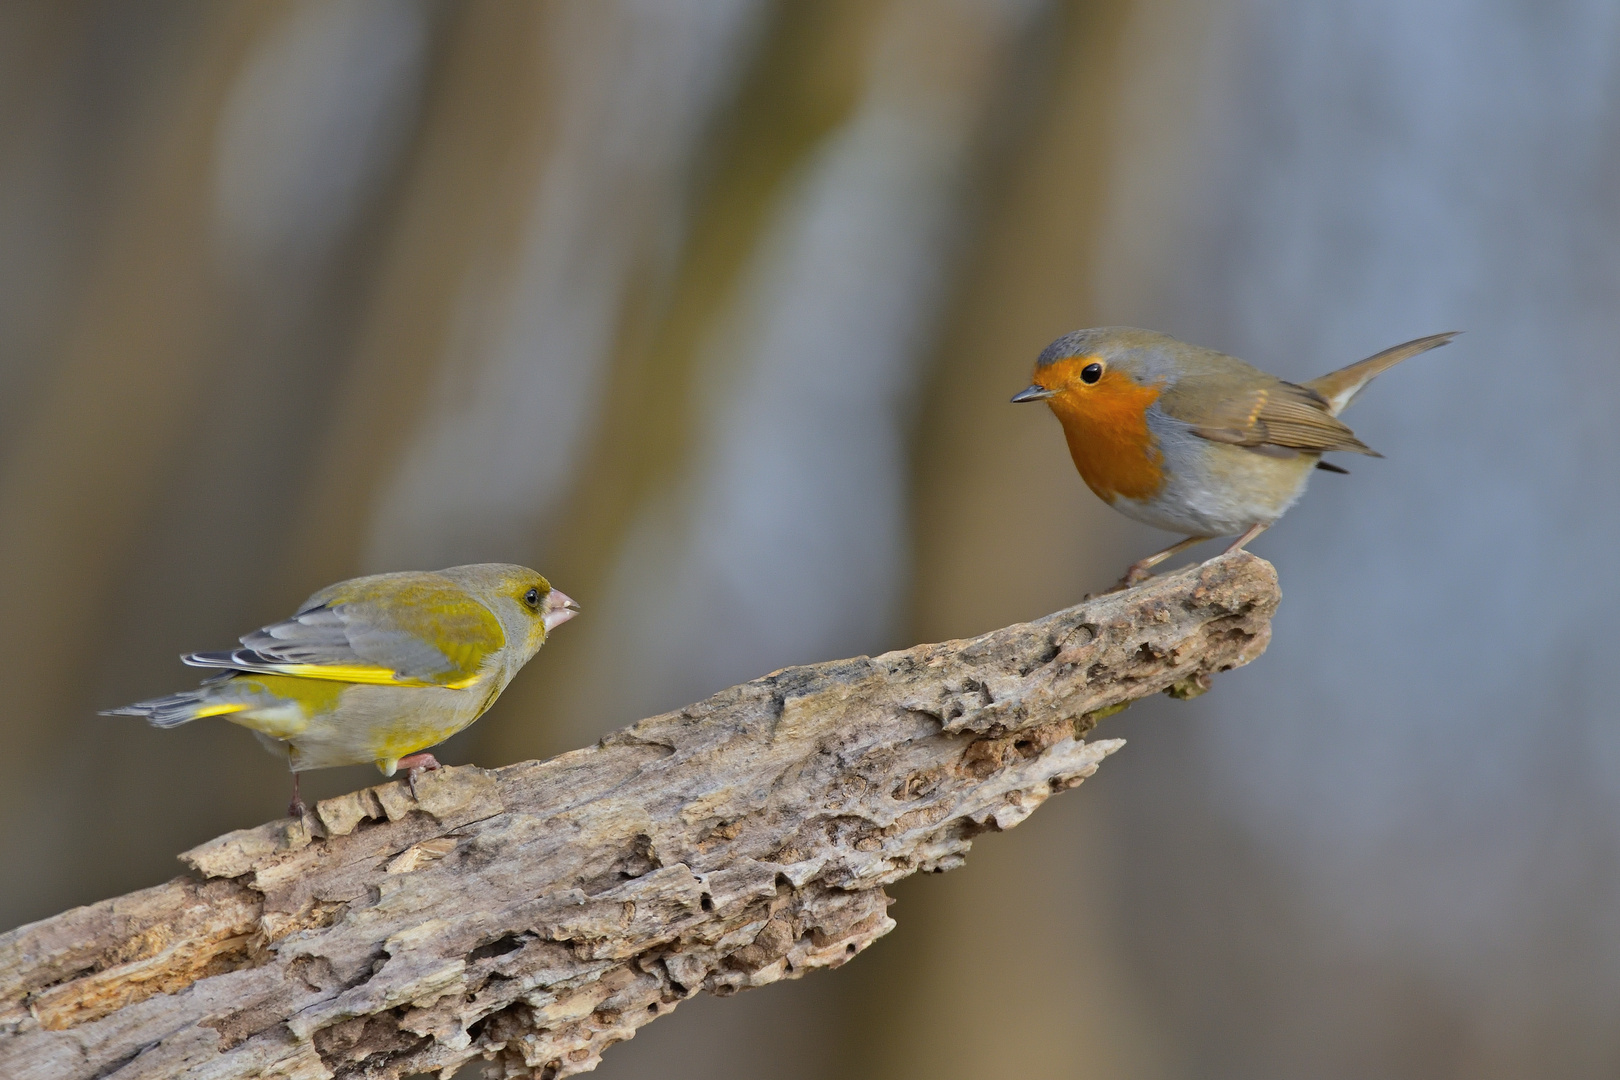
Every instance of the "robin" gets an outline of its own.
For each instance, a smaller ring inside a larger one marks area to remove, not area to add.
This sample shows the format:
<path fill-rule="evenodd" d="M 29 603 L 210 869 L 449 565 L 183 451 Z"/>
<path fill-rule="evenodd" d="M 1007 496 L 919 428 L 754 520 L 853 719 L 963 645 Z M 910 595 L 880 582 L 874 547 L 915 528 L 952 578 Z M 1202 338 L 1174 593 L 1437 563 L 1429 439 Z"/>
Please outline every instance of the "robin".
<path fill-rule="evenodd" d="M 1302 494 L 1313 468 L 1344 474 L 1348 471 L 1320 459 L 1325 451 L 1348 451 L 1379 457 L 1337 417 L 1374 377 L 1405 359 L 1450 342 L 1456 331 L 1415 339 L 1303 384 L 1289 383 L 1236 358 L 1150 331 L 1121 326 L 1074 331 L 1055 340 L 1037 359 L 1032 385 L 1012 398 L 1013 403 L 1045 401 L 1061 423 L 1075 465 L 1088 487 L 1109 505 L 1134 519 L 1187 538 L 1128 567 L 1120 588 L 1145 580 L 1153 567 L 1207 538 L 1239 534 L 1227 551 L 1237 551 L 1276 521 Z"/>

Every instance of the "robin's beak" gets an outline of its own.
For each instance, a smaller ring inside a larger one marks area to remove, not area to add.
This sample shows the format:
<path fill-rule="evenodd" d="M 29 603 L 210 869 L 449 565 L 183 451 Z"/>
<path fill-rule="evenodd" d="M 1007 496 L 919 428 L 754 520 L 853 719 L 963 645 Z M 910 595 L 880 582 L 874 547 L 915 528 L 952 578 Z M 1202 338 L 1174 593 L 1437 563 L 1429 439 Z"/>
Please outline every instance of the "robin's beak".
<path fill-rule="evenodd" d="M 1011 403 L 1022 403 L 1045 400 L 1054 396 L 1057 391 L 1043 387 L 1038 384 L 1033 384 L 1011 398 Z"/>
<path fill-rule="evenodd" d="M 560 590 L 552 589 L 548 594 L 543 607 L 543 622 L 548 632 L 557 626 L 573 618 L 580 610 L 579 605 Z"/>

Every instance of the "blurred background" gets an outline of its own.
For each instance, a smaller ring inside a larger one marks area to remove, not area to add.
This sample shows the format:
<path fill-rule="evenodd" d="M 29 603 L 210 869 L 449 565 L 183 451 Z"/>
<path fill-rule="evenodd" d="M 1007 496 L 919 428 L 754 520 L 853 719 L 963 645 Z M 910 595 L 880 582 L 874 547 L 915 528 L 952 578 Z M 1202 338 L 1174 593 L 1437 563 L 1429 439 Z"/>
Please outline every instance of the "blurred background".
<path fill-rule="evenodd" d="M 1046 341 L 1082 325 L 1147 325 L 1304 379 L 1418 335 L 1462 328 L 1463 339 L 1384 376 L 1348 419 L 1388 459 L 1347 461 L 1253 548 L 1279 566 L 1285 599 L 1269 654 L 1195 702 L 1150 701 L 1103 725 L 1130 744 L 1090 781 L 1007 835 L 983 837 L 965 869 L 896 888 L 898 929 L 850 967 L 724 1001 L 698 998 L 607 1056 L 604 1077 L 1612 1078 L 1620 1063 L 1620 734 L 1608 684 L 1620 525 L 1620 7 L 1607 0 L 340 0 L 131 3 L 41 0 L 0 6 L 0 653 L 3 657 L 0 926 L 167 879 L 179 849 L 277 816 L 289 795 L 285 769 L 228 722 L 160 732 L 94 711 L 192 685 L 176 653 L 225 645 L 333 580 L 364 572 L 500 559 L 536 565 L 584 605 L 488 715 L 438 756 L 488 766 L 552 754 L 777 667 L 976 633 L 1071 604 L 1171 538 L 1121 519 L 1083 489 L 1046 410 L 1008 405 Z M 308 774 L 304 793 L 324 797 L 378 780 L 363 768 Z"/>

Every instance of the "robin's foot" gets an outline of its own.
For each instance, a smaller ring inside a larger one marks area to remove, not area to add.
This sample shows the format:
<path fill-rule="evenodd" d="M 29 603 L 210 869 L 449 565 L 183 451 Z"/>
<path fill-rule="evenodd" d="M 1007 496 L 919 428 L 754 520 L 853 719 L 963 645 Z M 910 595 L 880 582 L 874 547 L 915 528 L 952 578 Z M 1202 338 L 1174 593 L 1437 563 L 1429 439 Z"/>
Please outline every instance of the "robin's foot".
<path fill-rule="evenodd" d="M 301 798 L 299 787 L 299 773 L 293 773 L 293 795 L 288 807 L 288 816 L 294 818 L 302 818 L 307 811 L 306 805 Z"/>
<path fill-rule="evenodd" d="M 1107 592 L 1112 593 L 1126 590 L 1154 576 L 1150 568 L 1155 563 L 1145 559 L 1129 566 L 1124 576 Z"/>
<path fill-rule="evenodd" d="M 414 799 L 416 795 L 416 783 L 421 774 L 428 771 L 437 770 L 442 767 L 431 753 L 421 752 L 399 759 L 398 766 L 407 769 L 407 783 Z"/>
<path fill-rule="evenodd" d="M 1152 568 L 1208 538 L 1203 536 L 1191 536 L 1177 543 L 1168 548 L 1140 560 L 1130 566 L 1123 577 L 1110 592 L 1122 591 L 1150 578 Z"/>

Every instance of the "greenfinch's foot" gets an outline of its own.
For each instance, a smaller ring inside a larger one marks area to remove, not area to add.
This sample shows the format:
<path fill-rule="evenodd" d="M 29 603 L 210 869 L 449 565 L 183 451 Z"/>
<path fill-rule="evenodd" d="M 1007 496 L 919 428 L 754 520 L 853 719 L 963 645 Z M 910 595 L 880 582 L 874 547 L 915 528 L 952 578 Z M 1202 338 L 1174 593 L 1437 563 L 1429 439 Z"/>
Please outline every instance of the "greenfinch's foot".
<path fill-rule="evenodd" d="M 299 787 L 299 773 L 293 772 L 293 795 L 288 807 L 288 816 L 294 818 L 302 818 L 307 811 L 306 805 L 301 798 Z"/>
<path fill-rule="evenodd" d="M 416 795 L 416 783 L 419 777 L 423 772 L 436 770 L 442 767 L 431 753 L 425 752 L 420 752 L 399 759 L 398 766 L 407 769 L 407 783 L 414 799 Z"/>

